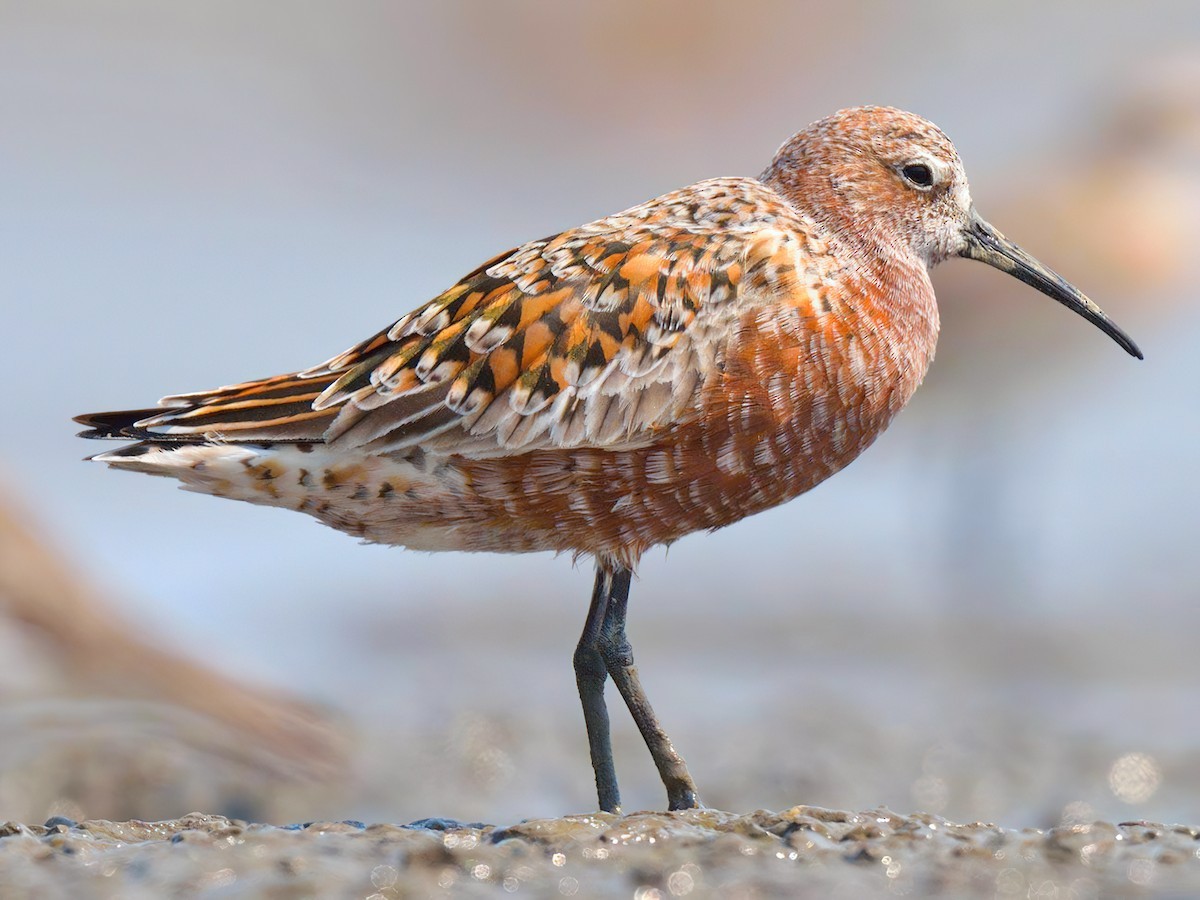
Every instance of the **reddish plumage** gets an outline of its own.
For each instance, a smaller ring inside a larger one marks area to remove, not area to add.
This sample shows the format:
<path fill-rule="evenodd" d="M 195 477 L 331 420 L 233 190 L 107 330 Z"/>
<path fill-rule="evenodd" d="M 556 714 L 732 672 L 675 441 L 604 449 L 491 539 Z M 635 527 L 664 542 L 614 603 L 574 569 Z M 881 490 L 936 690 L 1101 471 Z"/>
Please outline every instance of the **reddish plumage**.
<path fill-rule="evenodd" d="M 514 552 L 549 550 L 595 555 L 602 573 L 592 615 L 625 588 L 613 587 L 646 549 L 698 530 L 721 527 L 803 493 L 847 464 L 873 441 L 918 387 L 934 354 L 939 317 L 927 269 L 950 255 L 970 256 L 1007 270 L 1092 320 L 1133 354 L 1137 348 L 1088 299 L 1007 241 L 975 214 L 958 154 L 937 127 L 907 112 L 871 107 L 844 111 L 811 126 L 786 142 L 762 177 L 712 179 L 495 257 L 415 312 L 313 370 L 162 400 L 162 410 L 82 416 L 91 437 L 129 437 L 143 442 L 96 458 L 118 467 L 177 477 L 190 489 L 308 512 L 330 525 L 370 540 L 419 548 Z M 667 781 L 673 807 L 695 801 L 690 779 Z M 672 764 L 668 751 L 647 737 L 661 769 Z M 615 806 L 615 778 L 609 795 L 601 784 L 601 805 Z M 592 746 L 600 782 L 604 754 Z"/>

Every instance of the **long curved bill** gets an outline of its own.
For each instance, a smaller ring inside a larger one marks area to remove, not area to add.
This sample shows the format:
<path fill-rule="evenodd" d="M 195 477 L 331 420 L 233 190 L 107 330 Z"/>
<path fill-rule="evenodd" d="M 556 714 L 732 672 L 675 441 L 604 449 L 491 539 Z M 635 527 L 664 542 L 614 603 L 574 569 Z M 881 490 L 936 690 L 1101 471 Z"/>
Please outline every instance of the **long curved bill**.
<path fill-rule="evenodd" d="M 1139 359 L 1143 359 L 1143 354 L 1132 339 L 1120 328 L 1092 301 L 1070 283 L 1012 242 L 976 214 L 964 233 L 965 245 L 959 255 L 983 262 L 1004 271 L 1061 303 L 1092 323 L 1108 335 L 1129 354 Z"/>

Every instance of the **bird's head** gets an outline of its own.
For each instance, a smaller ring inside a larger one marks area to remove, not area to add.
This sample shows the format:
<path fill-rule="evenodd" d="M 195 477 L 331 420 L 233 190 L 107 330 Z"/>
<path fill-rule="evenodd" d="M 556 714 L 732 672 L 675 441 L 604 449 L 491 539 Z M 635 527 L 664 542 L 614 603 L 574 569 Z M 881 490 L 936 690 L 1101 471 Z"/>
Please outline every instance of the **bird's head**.
<path fill-rule="evenodd" d="M 817 122 L 792 137 L 780 149 L 762 179 L 777 189 L 798 209 L 838 234 L 849 243 L 882 255 L 915 258 L 930 267 L 953 255 L 979 260 L 1008 273 L 1048 295 L 1096 325 L 1133 356 L 1143 357 L 1136 344 L 1078 289 L 1003 236 L 979 215 L 973 204 L 965 171 L 954 145 L 938 127 L 913 113 L 885 107 L 862 107 L 843 110 Z"/>

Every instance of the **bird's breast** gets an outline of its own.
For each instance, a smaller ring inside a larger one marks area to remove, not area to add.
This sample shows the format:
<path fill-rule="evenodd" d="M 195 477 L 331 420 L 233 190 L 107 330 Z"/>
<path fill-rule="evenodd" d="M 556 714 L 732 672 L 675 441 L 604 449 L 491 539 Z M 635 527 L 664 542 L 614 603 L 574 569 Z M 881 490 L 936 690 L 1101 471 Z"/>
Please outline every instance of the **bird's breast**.
<path fill-rule="evenodd" d="M 503 507 L 502 515 L 556 549 L 599 554 L 633 562 L 649 546 L 670 542 L 696 530 L 718 528 L 786 501 L 812 488 L 853 460 L 878 436 L 919 385 L 933 352 L 937 318 L 931 332 L 921 318 L 898 316 L 884 305 L 862 300 L 850 304 L 815 291 L 796 304 L 765 306 L 746 310 L 715 359 L 693 414 L 648 446 L 616 450 L 593 448 L 536 451 L 518 456 L 460 462 L 473 492 Z"/>

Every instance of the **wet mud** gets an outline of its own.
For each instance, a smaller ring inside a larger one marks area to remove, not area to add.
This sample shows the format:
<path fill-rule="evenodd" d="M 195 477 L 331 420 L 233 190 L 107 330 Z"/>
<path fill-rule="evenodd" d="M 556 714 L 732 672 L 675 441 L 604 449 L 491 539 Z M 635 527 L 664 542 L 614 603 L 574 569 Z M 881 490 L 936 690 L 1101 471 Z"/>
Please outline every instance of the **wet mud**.
<path fill-rule="evenodd" d="M 1008 829 L 989 824 L 955 824 L 932 814 L 902 815 L 883 809 L 857 813 L 799 806 L 779 813 L 762 811 L 741 815 L 706 809 L 679 813 L 597 814 L 533 820 L 502 826 L 430 818 L 406 825 L 331 822 L 273 826 L 198 814 L 161 822 L 50 819 L 45 825 L 0 824 L 0 897 L 360 897 L 495 896 L 503 894 L 543 897 L 625 896 L 638 898 L 717 897 L 1025 896 L 1071 898 L 1155 895 L 1193 896 L 1200 891 L 1200 828 L 1139 822 L 1076 824 L 1047 829 Z"/>

